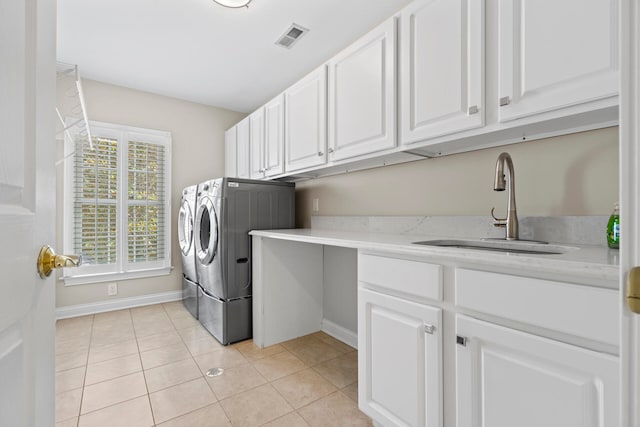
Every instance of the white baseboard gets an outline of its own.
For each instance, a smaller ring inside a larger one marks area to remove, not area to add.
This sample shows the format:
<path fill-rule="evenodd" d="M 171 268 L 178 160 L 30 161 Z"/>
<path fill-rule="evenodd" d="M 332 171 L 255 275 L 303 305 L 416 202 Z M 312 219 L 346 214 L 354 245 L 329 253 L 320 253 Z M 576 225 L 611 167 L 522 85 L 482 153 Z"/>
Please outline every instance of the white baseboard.
<path fill-rule="evenodd" d="M 62 307 L 56 309 L 56 319 L 60 319 L 69 318 L 93 314 L 118 310 L 181 300 L 182 298 L 182 291 L 173 291 L 171 292 L 159 293 L 127 298 L 123 298 L 93 303 Z"/>
<path fill-rule="evenodd" d="M 339 340 L 356 349 L 358 342 L 356 333 L 337 324 L 326 319 L 322 320 L 321 330 L 327 334 Z"/>

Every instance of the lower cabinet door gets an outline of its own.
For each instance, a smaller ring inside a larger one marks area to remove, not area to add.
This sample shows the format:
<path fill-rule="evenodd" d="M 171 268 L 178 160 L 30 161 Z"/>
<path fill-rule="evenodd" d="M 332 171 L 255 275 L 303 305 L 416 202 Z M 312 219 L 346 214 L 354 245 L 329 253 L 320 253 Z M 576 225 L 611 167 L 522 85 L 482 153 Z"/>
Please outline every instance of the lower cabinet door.
<path fill-rule="evenodd" d="M 606 427 L 619 425 L 618 404 L 619 400 L 618 379 L 619 362 L 617 357 L 593 351 L 459 315 L 456 319 L 457 348 L 456 357 L 457 427 L 483 426 L 500 427 Z"/>
<path fill-rule="evenodd" d="M 442 366 L 441 349 L 442 341 L 440 309 L 408 301 L 359 287 L 358 296 L 359 408 L 375 421 L 384 426 L 442 427 Z"/>

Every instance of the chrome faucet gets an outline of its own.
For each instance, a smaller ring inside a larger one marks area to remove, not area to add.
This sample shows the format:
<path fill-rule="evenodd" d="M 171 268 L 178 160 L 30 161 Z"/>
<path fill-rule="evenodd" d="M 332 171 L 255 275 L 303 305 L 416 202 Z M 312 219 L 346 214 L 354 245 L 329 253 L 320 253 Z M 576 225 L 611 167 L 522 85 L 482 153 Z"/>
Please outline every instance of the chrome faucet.
<path fill-rule="evenodd" d="M 491 214 L 494 219 L 494 226 L 499 227 L 506 227 L 506 240 L 519 240 L 518 220 L 516 208 L 514 170 L 513 163 L 511 157 L 507 152 L 502 152 L 497 159 L 494 183 L 494 191 L 504 191 L 508 184 L 508 195 L 507 218 L 497 218 L 494 214 L 495 207 L 491 209 Z M 504 167 L 506 163 L 508 171 L 508 179 L 505 179 Z"/>

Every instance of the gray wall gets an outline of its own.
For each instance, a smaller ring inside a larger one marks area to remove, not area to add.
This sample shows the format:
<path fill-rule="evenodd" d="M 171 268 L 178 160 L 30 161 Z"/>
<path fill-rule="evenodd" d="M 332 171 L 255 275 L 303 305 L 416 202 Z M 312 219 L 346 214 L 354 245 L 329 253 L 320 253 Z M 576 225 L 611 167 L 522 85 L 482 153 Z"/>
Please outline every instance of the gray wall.
<path fill-rule="evenodd" d="M 323 251 L 324 264 L 323 313 L 324 319 L 328 320 L 355 333 L 357 329 L 357 249 L 328 246 L 324 246 Z"/>

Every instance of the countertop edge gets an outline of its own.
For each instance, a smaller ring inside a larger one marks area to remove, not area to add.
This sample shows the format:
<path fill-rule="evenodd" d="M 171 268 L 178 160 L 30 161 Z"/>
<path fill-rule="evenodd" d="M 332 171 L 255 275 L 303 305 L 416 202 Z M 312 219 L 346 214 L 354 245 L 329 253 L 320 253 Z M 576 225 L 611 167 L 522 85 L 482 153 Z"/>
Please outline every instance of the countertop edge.
<path fill-rule="evenodd" d="M 488 252 L 482 250 L 414 245 L 411 241 L 441 238 L 444 236 L 420 236 L 378 233 L 365 233 L 347 232 L 332 230 L 291 229 L 287 230 L 253 230 L 249 234 L 253 236 L 304 243 L 320 244 L 369 251 L 379 251 L 412 256 L 433 257 L 446 261 L 477 263 L 500 267 L 515 268 L 580 277 L 592 280 L 602 280 L 608 282 L 606 288 L 612 288 L 613 284 L 617 290 L 620 271 L 619 266 L 613 262 L 599 262 L 577 259 L 571 259 L 573 254 L 553 255 L 536 255 Z M 603 247 L 591 247 L 575 245 L 564 245 L 577 247 L 582 251 L 588 251 L 599 258 L 605 258 L 608 250 Z"/>

